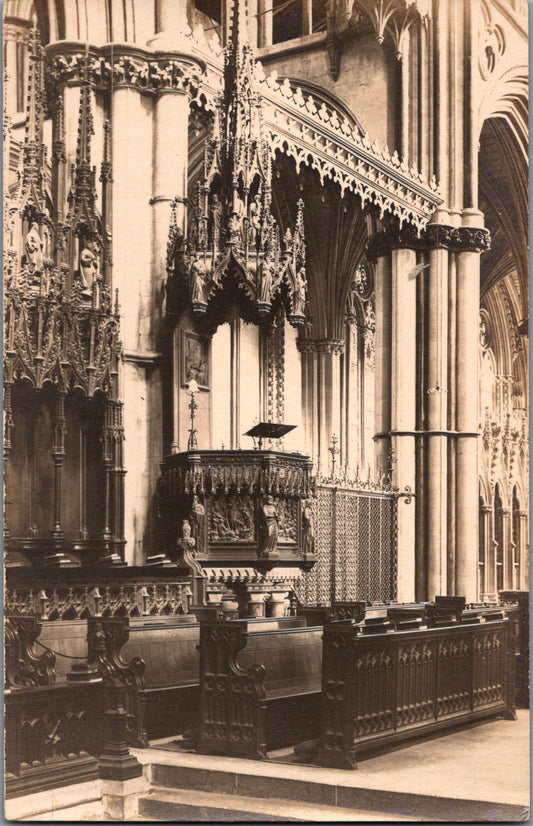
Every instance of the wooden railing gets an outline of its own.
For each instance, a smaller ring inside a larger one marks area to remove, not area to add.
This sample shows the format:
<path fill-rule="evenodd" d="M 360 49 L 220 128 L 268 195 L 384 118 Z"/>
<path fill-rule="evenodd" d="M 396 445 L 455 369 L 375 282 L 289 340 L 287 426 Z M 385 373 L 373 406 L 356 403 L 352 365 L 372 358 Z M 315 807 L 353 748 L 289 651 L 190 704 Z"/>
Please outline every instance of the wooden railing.
<path fill-rule="evenodd" d="M 56 681 L 56 653 L 39 640 L 42 623 L 35 614 L 9 614 L 5 621 L 6 654 L 5 725 L 5 765 L 7 798 L 102 778 L 122 781 L 142 774 L 142 767 L 134 756 L 129 753 L 129 742 L 139 745 L 139 731 L 144 734 L 144 662 L 136 656 L 126 662 L 121 656 L 121 649 L 128 639 L 129 618 L 88 618 L 85 631 L 87 638 L 87 656 L 71 655 L 71 670 Z"/>
<path fill-rule="evenodd" d="M 500 713 L 514 720 L 514 677 L 511 623 L 503 613 L 492 611 L 485 618 L 482 611 L 466 611 L 467 622 L 437 627 L 421 627 L 406 631 L 394 631 L 395 624 L 387 623 L 382 631 L 369 627 L 369 634 L 349 620 L 330 623 L 324 627 L 320 744 L 317 759 L 320 766 L 355 769 L 357 752 L 398 742 L 410 737 L 424 735 L 452 725 Z"/>
<path fill-rule="evenodd" d="M 109 567 L 91 568 L 78 567 L 62 569 L 7 568 L 4 597 L 5 611 L 28 614 L 38 613 L 43 621 L 73 620 L 93 616 L 127 616 L 132 617 L 177 615 L 188 614 L 192 595 L 190 577 L 178 576 L 175 570 L 152 568 L 148 566 L 128 566 L 114 569 Z"/>

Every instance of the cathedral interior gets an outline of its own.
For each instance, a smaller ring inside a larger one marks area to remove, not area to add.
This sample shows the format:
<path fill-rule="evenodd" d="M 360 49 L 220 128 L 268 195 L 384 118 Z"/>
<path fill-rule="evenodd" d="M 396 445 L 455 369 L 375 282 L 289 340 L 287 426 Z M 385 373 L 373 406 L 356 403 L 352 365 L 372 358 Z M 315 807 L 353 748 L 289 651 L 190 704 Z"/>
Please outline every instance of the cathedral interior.
<path fill-rule="evenodd" d="M 222 667 L 209 646 L 208 631 L 234 664 L 247 625 L 294 636 L 294 685 L 316 705 L 298 704 L 301 732 L 318 714 L 320 670 L 317 630 L 346 621 L 387 632 L 443 624 L 443 611 L 503 624 L 502 599 L 527 607 L 528 575 L 528 111 L 527 2 L 511 0 L 4 0 L 4 518 L 7 715 L 7 789 L 10 796 L 95 777 L 125 781 L 138 776 L 138 764 L 127 748 L 188 730 L 200 752 L 265 756 L 265 732 L 252 749 L 243 723 L 229 747 L 206 711 L 210 676 Z M 468 713 L 510 710 L 510 689 L 493 678 Z M 259 643 L 241 655 L 247 667 L 285 670 Z M 109 740 L 87 720 L 106 719 L 119 708 L 125 719 Z M 337 767 L 323 736 L 316 760 Z"/>

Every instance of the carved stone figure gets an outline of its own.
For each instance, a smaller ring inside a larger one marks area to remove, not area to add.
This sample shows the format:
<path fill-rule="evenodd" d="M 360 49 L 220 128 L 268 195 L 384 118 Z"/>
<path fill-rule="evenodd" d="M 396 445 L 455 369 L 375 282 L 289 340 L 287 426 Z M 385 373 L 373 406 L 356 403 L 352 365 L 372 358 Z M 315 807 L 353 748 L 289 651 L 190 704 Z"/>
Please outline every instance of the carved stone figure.
<path fill-rule="evenodd" d="M 196 259 L 191 266 L 191 298 L 192 302 L 205 303 L 204 286 L 205 288 L 205 273 L 200 261 Z"/>
<path fill-rule="evenodd" d="M 79 268 L 81 281 L 83 286 L 82 296 L 92 298 L 92 288 L 95 281 L 99 276 L 99 265 L 97 251 L 92 246 L 86 246 L 81 250 L 79 261 Z"/>
<path fill-rule="evenodd" d="M 211 215 L 211 242 L 216 244 L 217 246 L 220 244 L 222 223 L 222 206 L 220 198 L 217 194 L 213 194 L 212 198 Z"/>
<path fill-rule="evenodd" d="M 294 315 L 305 315 L 306 289 L 307 287 L 303 268 L 300 268 L 296 275 L 296 285 L 293 298 L 293 302 L 294 310 L 293 308 Z"/>
<path fill-rule="evenodd" d="M 33 222 L 27 234 L 25 241 L 25 254 L 26 262 L 32 266 L 34 275 L 42 272 L 43 266 L 43 242 L 40 236 L 38 224 Z"/>
<path fill-rule="evenodd" d="M 242 243 L 243 237 L 243 228 L 244 230 L 243 222 L 246 212 L 245 204 L 241 198 L 237 197 L 235 200 L 231 221 L 231 239 L 233 242 Z"/>
<path fill-rule="evenodd" d="M 184 559 L 186 554 L 194 557 L 194 555 L 196 544 L 195 540 L 191 534 L 191 525 L 188 519 L 182 520 L 182 536 L 177 541 L 177 547 L 181 552 Z"/>
<path fill-rule="evenodd" d="M 249 246 L 256 246 L 257 243 L 260 236 L 261 222 L 261 198 L 258 193 L 254 198 L 250 206 L 249 242 Z"/>
<path fill-rule="evenodd" d="M 268 555 L 276 551 L 278 535 L 278 514 L 271 495 L 266 497 L 265 502 L 260 511 L 259 539 L 260 541 L 259 551 L 260 555 Z"/>
<path fill-rule="evenodd" d="M 302 550 L 305 556 L 314 554 L 315 546 L 314 519 L 313 511 L 311 505 L 306 501 L 302 513 Z"/>
<path fill-rule="evenodd" d="M 273 271 L 269 262 L 265 261 L 262 265 L 260 271 L 259 300 L 263 303 L 269 303 L 271 302 L 273 287 Z"/>
<path fill-rule="evenodd" d="M 205 510 L 204 506 L 200 501 L 197 495 L 194 494 L 191 509 L 192 534 L 197 551 L 201 551 L 205 550 L 204 539 L 204 524 Z"/>

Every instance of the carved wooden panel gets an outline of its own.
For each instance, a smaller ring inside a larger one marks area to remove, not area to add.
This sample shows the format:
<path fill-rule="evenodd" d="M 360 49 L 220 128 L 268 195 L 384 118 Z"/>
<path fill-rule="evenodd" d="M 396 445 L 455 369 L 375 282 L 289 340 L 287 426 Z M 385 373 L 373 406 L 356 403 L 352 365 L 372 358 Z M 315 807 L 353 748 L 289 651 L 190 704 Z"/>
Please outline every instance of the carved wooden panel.
<path fill-rule="evenodd" d="M 200 652 L 201 732 L 198 750 L 203 753 L 222 753 L 253 757 L 266 757 L 264 722 L 265 707 L 260 703 L 265 696 L 264 682 L 265 668 L 259 663 L 248 668 L 240 668 L 236 658 L 246 644 L 247 634 L 246 623 L 215 622 L 201 624 Z"/>
<path fill-rule="evenodd" d="M 421 730 L 431 730 L 492 713 L 502 713 L 514 718 L 514 679 L 511 625 L 508 619 L 491 619 L 486 615 L 485 621 L 475 625 L 467 624 L 437 628 L 420 628 L 407 632 L 396 631 L 365 636 L 358 627 L 345 622 L 332 622 L 324 626 L 321 722 L 321 734 L 318 761 L 321 765 L 355 769 L 355 757 L 358 746 L 384 744 L 413 735 Z"/>
<path fill-rule="evenodd" d="M 94 723 L 103 720 L 103 699 L 102 684 L 77 685 L 62 683 L 39 689 L 22 689 L 13 691 L 5 696 L 6 761 L 6 797 L 95 779 L 97 775 L 97 759 L 102 749 L 102 726 Z"/>

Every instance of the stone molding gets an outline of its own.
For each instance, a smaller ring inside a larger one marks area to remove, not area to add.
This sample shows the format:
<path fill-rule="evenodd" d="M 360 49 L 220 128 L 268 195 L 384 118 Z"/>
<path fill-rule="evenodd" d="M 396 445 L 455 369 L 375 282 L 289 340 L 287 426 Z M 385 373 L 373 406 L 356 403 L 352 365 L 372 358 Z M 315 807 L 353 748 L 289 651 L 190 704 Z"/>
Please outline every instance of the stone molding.
<path fill-rule="evenodd" d="M 340 339 L 298 339 L 297 344 L 298 350 L 302 353 L 316 353 L 341 355 L 344 351 L 345 342 Z"/>
<path fill-rule="evenodd" d="M 419 250 L 442 248 L 458 252 L 476 252 L 480 253 L 490 249 L 491 241 L 489 229 L 463 226 L 459 227 L 437 224 L 430 224 L 418 235 L 414 227 L 407 225 L 400 229 L 389 228 L 384 231 L 374 234 L 369 240 L 367 251 L 368 260 L 375 262 L 378 257 L 389 255 L 393 249 L 404 248 Z"/>
<path fill-rule="evenodd" d="M 87 62 L 87 78 L 92 87 L 99 91 L 120 88 L 133 88 L 144 94 L 155 95 L 171 91 L 183 93 L 195 96 L 200 88 L 205 70 L 205 64 L 201 60 L 191 56 L 172 53 L 148 52 L 142 49 L 125 46 L 107 45 L 101 48 L 89 47 L 87 51 L 83 50 L 78 42 L 59 42 L 46 47 L 46 71 L 47 87 L 49 91 L 65 85 L 81 85 L 84 81 Z"/>
<path fill-rule="evenodd" d="M 436 180 L 426 181 L 420 172 L 366 134 L 336 112 L 324 105 L 317 105 L 311 95 L 304 95 L 299 87 L 293 88 L 289 82 L 278 83 L 275 71 L 266 77 L 259 62 L 257 68 L 257 90 L 262 97 L 264 134 L 270 145 L 272 157 L 279 151 L 293 158 L 298 166 L 309 166 L 317 171 L 322 182 L 328 177 L 339 185 L 342 193 L 352 191 L 361 198 L 362 203 L 374 206 L 382 216 L 387 212 L 395 215 L 401 225 L 412 224 L 415 232 L 419 232 L 442 201 L 438 193 Z M 218 91 L 214 86 L 218 79 L 216 68 L 191 54 L 163 53 L 152 52 L 125 45 L 108 45 L 101 48 L 89 47 L 87 54 L 89 83 L 97 90 L 133 88 L 144 94 L 155 95 L 168 91 L 187 93 L 201 106 L 213 110 Z M 51 98 L 58 85 L 80 85 L 85 75 L 86 49 L 78 42 L 59 42 L 47 47 L 47 87 Z"/>

